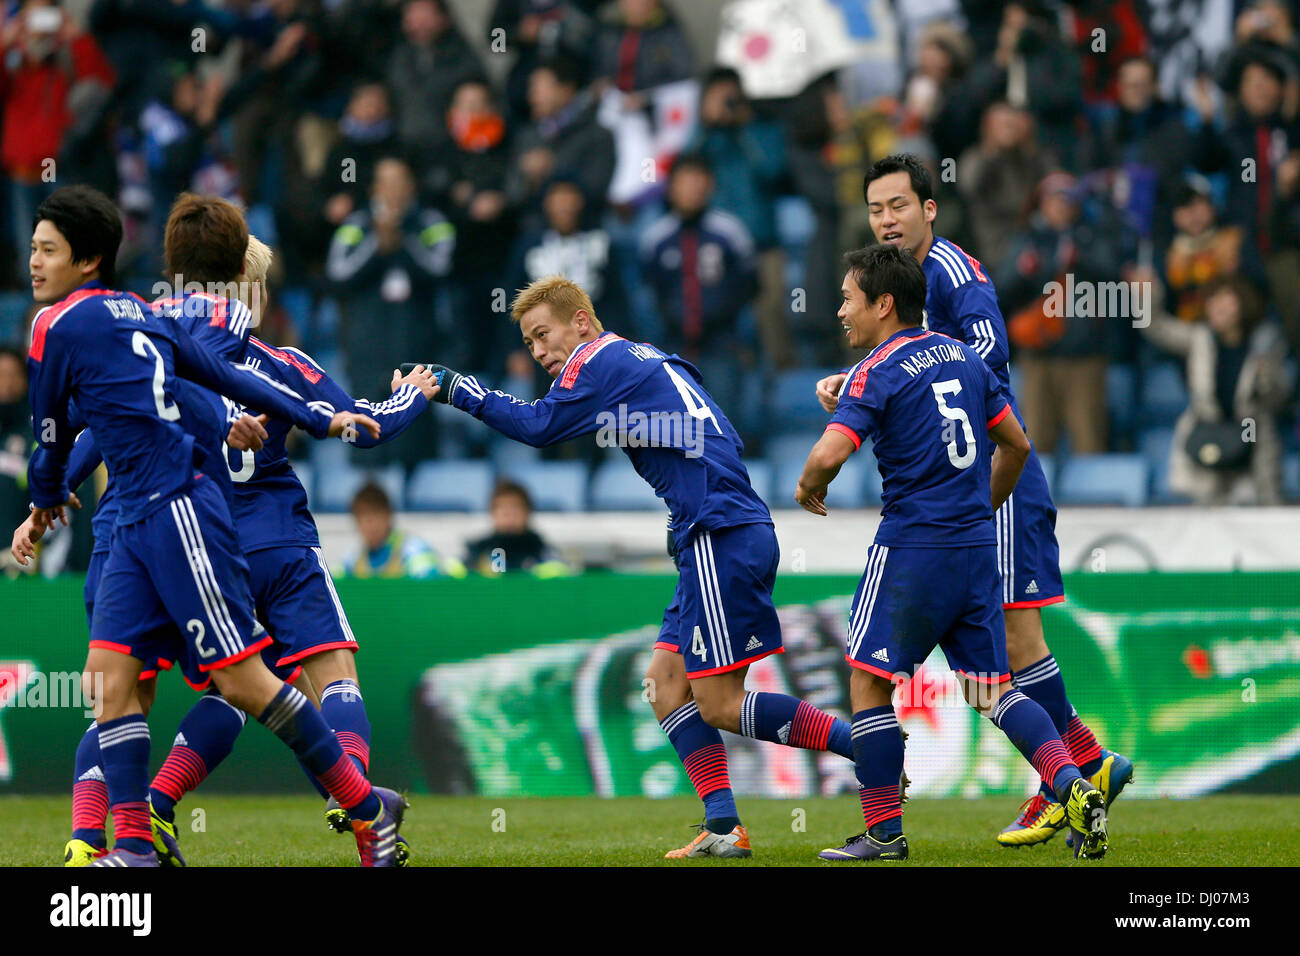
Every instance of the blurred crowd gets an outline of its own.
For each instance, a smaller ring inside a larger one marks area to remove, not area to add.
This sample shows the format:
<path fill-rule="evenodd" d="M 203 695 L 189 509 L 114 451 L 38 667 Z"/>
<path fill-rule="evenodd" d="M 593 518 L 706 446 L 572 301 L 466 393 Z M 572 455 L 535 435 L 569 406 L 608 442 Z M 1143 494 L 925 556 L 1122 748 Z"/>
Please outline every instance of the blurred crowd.
<path fill-rule="evenodd" d="M 277 248 L 272 304 L 261 337 L 306 348 L 364 397 L 382 397 L 397 361 L 437 360 L 533 399 L 547 386 L 520 351 L 507 309 L 514 290 L 540 275 L 565 273 L 589 290 L 605 326 L 695 360 L 755 456 L 783 425 L 773 383 L 847 363 L 837 318 L 841 251 L 872 241 L 861 191 L 864 167 L 892 151 L 915 152 L 931 167 L 939 209 L 935 230 L 979 258 L 997 287 L 1013 347 L 1014 385 L 1039 452 L 1060 457 L 1148 452 L 1168 459 L 1168 500 L 1270 504 L 1284 500 L 1283 462 L 1298 451 L 1292 357 L 1300 353 L 1300 58 L 1296 4 L 1287 0 L 808 0 L 838 18 L 853 56 L 773 96 L 782 63 L 764 66 L 759 34 L 742 35 L 775 0 L 714 3 L 718 29 L 702 34 L 678 0 L 482 0 L 470 30 L 466 0 L 85 0 L 81 4 L 9 3 L 2 32 L 0 175 L 9 268 L 0 268 L 0 337 L 20 347 L 31 312 L 25 268 L 32 209 L 55 186 L 86 181 L 117 197 L 128 219 L 122 283 L 148 297 L 162 274 L 160 230 L 173 196 L 186 189 L 224 196 L 245 206 L 252 231 Z M 366 459 L 411 470 L 423 458 L 489 455 L 485 432 L 457 433 L 454 418 L 429 415 L 426 428 Z M 22 458 L 22 388 L 1 387 L 23 370 L 0 350 L 0 454 Z M 1111 313 L 1069 293 L 1120 282 L 1140 284 Z M 1252 429 L 1243 455 L 1220 439 L 1248 419 Z M 1073 306 L 1062 311 L 1050 284 L 1060 282 Z M 22 480 L 6 463 L 0 482 Z"/>

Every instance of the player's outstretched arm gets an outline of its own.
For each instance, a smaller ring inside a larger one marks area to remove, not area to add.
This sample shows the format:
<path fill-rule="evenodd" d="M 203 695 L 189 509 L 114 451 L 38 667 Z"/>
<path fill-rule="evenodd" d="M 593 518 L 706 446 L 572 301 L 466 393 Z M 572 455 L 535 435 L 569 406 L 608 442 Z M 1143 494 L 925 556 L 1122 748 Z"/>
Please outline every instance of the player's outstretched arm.
<path fill-rule="evenodd" d="M 598 431 L 597 415 L 605 406 L 605 400 L 591 380 L 578 379 L 571 387 L 556 385 L 543 399 L 527 402 L 498 390 L 488 390 L 472 376 L 467 376 L 436 363 L 428 363 L 426 367 L 432 371 L 440 386 L 436 401 L 444 401 L 472 415 L 507 437 L 534 447 L 544 447 Z M 417 367 L 413 362 L 399 367 L 405 373 Z"/>
<path fill-rule="evenodd" d="M 345 440 L 355 439 L 358 428 L 364 428 L 377 437 L 379 425 L 367 416 L 341 412 L 333 415 L 323 410 L 309 407 L 299 394 L 261 374 L 251 367 L 235 365 L 217 358 L 198 345 L 183 327 L 176 324 L 173 328 L 176 345 L 175 360 L 177 374 L 245 405 L 262 410 L 297 426 L 318 438 L 343 436 Z"/>
<path fill-rule="evenodd" d="M 828 514 L 825 501 L 829 485 L 834 479 L 845 462 L 856 449 L 854 442 L 842 432 L 834 429 L 827 429 L 810 452 L 797 485 L 794 496 L 797 503 L 811 513 L 824 516 Z"/>
<path fill-rule="evenodd" d="M 1030 443 L 1014 414 L 1010 414 L 1009 405 L 1006 411 L 989 429 L 989 435 L 997 445 L 992 458 L 991 484 L 992 506 L 995 512 L 1002 506 L 1015 488 L 1031 450 Z"/>

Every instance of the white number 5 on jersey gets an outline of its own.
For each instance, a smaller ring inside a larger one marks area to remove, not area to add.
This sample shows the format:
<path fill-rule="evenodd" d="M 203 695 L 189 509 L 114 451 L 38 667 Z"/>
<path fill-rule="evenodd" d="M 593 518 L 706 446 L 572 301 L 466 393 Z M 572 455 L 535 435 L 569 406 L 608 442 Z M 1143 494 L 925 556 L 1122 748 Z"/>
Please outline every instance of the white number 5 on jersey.
<path fill-rule="evenodd" d="M 935 383 L 931 385 L 939 411 L 947 419 L 960 422 L 965 442 L 965 451 L 959 454 L 955 437 L 947 443 L 947 452 L 951 463 L 959 470 L 970 467 L 976 459 L 977 451 L 974 433 L 966 411 L 960 407 L 951 407 L 947 404 L 945 396 L 950 394 L 956 397 L 962 390 L 961 383 L 955 379 Z"/>

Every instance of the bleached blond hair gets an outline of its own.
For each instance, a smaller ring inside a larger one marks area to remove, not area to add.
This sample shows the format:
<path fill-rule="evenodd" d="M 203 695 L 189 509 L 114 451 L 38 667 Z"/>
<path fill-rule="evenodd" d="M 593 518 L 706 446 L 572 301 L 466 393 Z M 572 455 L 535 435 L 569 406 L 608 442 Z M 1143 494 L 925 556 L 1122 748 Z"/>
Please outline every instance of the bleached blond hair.
<path fill-rule="evenodd" d="M 553 275 L 538 279 L 518 292 L 512 303 L 511 310 L 512 321 L 518 323 L 524 315 L 539 305 L 546 304 L 556 321 L 571 323 L 575 314 L 580 310 L 585 310 L 591 317 L 592 328 L 598 332 L 604 332 L 603 327 L 595 313 L 594 307 L 588 293 L 572 280 L 560 275 Z"/>
<path fill-rule="evenodd" d="M 267 277 L 273 260 L 273 253 L 270 247 L 250 233 L 244 257 L 244 271 L 236 278 L 237 296 L 252 312 L 254 316 L 253 328 L 259 327 L 264 302 Z"/>

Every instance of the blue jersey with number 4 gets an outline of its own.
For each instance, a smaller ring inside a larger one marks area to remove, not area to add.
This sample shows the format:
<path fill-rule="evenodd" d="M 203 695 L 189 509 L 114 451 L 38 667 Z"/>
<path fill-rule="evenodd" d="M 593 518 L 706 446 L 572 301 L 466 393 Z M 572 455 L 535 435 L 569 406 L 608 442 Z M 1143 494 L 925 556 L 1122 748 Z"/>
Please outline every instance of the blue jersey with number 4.
<path fill-rule="evenodd" d="M 676 356 L 670 356 L 648 344 L 635 344 L 609 331 L 573 351 L 545 397 L 531 403 L 484 387 L 471 376 L 461 380 L 449 400 L 506 436 L 533 446 L 545 446 L 595 432 L 601 445 L 617 445 L 628 455 L 636 471 L 668 505 L 674 544 L 681 554 L 695 532 L 771 521 L 770 511 L 752 487 L 742 460 L 743 446 L 733 426 L 707 392 L 695 367 Z"/>
<path fill-rule="evenodd" d="M 874 541 L 889 547 L 961 547 L 995 543 L 990 490 L 992 442 L 986 432 L 1011 411 L 1006 392 L 975 349 L 943 335 L 912 327 L 895 333 L 849 370 L 828 428 L 840 431 L 858 446 L 870 438 L 883 482 L 882 519 Z"/>

